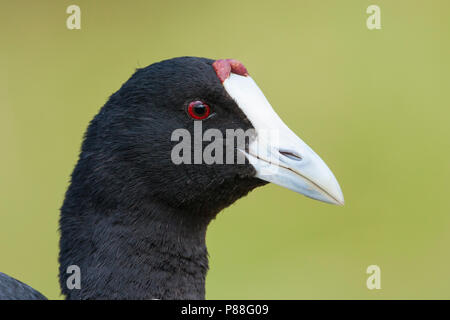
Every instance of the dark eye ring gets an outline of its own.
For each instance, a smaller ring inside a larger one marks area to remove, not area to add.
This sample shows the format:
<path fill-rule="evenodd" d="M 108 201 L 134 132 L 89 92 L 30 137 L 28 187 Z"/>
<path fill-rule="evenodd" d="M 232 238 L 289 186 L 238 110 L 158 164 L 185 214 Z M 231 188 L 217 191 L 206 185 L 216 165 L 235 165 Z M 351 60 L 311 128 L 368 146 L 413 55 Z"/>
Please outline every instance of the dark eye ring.
<path fill-rule="evenodd" d="M 196 120 L 201 120 L 205 119 L 209 116 L 211 111 L 209 106 L 205 103 L 201 101 L 197 100 L 189 103 L 187 111 L 191 118 L 192 118 Z"/>

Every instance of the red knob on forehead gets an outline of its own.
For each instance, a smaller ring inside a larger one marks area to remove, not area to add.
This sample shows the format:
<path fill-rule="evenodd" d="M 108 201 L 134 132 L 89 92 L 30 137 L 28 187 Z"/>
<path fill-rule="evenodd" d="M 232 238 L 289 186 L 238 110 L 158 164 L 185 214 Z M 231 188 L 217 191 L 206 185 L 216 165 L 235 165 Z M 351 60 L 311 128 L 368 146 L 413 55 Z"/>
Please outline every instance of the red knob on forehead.
<path fill-rule="evenodd" d="M 217 60 L 212 64 L 220 81 L 223 82 L 229 77 L 231 72 L 243 76 L 248 76 L 248 74 L 247 70 L 241 62 L 237 60 L 233 59 L 220 59 L 222 60 Z"/>
<path fill-rule="evenodd" d="M 229 77 L 231 71 L 231 67 L 230 63 L 226 60 L 216 60 L 212 65 L 218 77 L 222 83 Z"/>
<path fill-rule="evenodd" d="M 248 76 L 248 74 L 247 70 L 243 64 L 239 61 L 234 59 L 227 59 L 227 60 L 230 64 L 231 68 L 231 72 L 235 73 L 236 74 L 244 76 Z"/>

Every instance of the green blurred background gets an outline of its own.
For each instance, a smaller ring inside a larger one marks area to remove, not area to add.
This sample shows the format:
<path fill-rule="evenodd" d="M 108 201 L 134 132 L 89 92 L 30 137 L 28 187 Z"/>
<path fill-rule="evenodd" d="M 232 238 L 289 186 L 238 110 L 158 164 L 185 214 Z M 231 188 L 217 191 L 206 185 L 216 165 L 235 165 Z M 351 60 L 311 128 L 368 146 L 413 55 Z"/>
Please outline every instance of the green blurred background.
<path fill-rule="evenodd" d="M 61 299 L 57 278 L 58 224 L 59 211 L 87 124 L 109 97 L 136 69 L 170 57 L 189 55 L 216 58 L 236 58 L 244 63 L 283 120 L 326 161 L 340 182 L 347 202 L 343 208 L 311 200 L 275 185 L 260 188 L 227 209 L 211 224 L 207 239 L 211 263 L 207 281 L 207 298 L 332 299 L 450 298 L 450 181 L 450 38 L 449 1 L 378 0 L 328 1 L 107 1 L 94 0 L 48 1 L 1 1 L 0 18 L 0 148 L 0 270 L 29 284 L 51 298 Z M 82 13 L 82 30 L 66 29 L 66 7 L 72 4 L 80 5 Z M 366 28 L 366 8 L 371 4 L 380 5 L 382 29 L 371 31 Z M 381 290 L 366 289 L 366 267 L 372 264 L 381 266 Z"/>

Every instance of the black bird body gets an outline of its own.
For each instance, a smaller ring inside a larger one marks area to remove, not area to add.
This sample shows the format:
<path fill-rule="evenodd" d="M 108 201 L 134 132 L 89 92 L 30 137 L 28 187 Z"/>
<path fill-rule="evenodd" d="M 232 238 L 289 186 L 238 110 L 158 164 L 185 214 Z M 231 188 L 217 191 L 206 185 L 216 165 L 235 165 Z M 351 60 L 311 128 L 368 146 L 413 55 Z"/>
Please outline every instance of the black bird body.
<path fill-rule="evenodd" d="M 201 299 L 205 297 L 204 285 L 208 262 L 205 240 L 207 226 L 219 211 L 264 182 L 254 177 L 254 169 L 250 166 L 172 164 L 170 156 L 173 145 L 170 141 L 171 132 L 183 127 L 193 132 L 193 121 L 185 116 L 184 107 L 187 102 L 201 97 L 214 107 L 216 116 L 204 123 L 204 128 L 250 128 L 251 125 L 245 117 L 235 117 L 239 109 L 231 98 L 227 96 L 211 66 L 213 60 L 194 58 L 180 58 L 159 63 L 137 71 L 108 101 L 91 123 L 87 131 L 78 163 L 72 175 L 72 180 L 61 210 L 60 275 L 62 292 L 70 299 L 123 299 Z M 69 290 L 66 285 L 68 265 L 79 265 L 82 275 L 81 290 Z"/>
<path fill-rule="evenodd" d="M 77 164 L 71 176 L 71 182 L 61 209 L 59 271 L 61 290 L 67 299 L 205 299 L 205 279 L 208 268 L 208 255 L 205 240 L 208 224 L 223 209 L 255 188 L 271 181 L 291 188 L 288 182 L 260 178 L 258 164 L 246 162 L 242 164 L 173 164 L 171 152 L 175 142 L 171 141 L 171 133 L 180 128 L 184 128 L 194 135 L 194 121 L 185 113 L 190 101 L 202 100 L 213 110 L 212 115 L 202 122 L 203 130 L 218 129 L 225 137 L 227 129 L 254 129 L 258 120 L 246 104 L 245 94 L 252 90 L 254 82 L 248 76 L 244 67 L 233 60 L 220 60 L 220 65 L 209 59 L 190 57 L 183 57 L 160 62 L 138 70 L 107 102 L 91 122 L 86 132 Z M 66 282 L 71 274 L 66 272 L 70 265 L 79 266 L 81 273 L 81 289 L 69 289 Z M 250 88 L 243 91 L 244 100 L 238 100 L 229 78 Z M 287 151 L 292 159 L 283 159 L 287 164 L 301 159 L 296 152 Z M 257 137 L 251 135 L 245 145 L 246 151 Z M 303 193 L 321 200 L 322 195 Z M 262 93 L 255 89 L 260 102 Z M 233 155 L 236 159 L 239 152 L 236 148 Z"/>
<path fill-rule="evenodd" d="M 47 300 L 41 293 L 27 285 L 5 274 L 0 272 L 0 300 Z"/>

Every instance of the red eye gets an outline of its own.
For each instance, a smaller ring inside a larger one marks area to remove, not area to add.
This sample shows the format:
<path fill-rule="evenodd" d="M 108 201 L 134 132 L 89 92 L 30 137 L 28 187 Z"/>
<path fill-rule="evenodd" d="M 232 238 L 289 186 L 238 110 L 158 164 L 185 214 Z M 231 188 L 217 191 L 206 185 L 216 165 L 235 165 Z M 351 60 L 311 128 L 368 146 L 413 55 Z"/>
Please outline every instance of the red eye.
<path fill-rule="evenodd" d="M 194 101 L 189 104 L 188 109 L 188 113 L 193 119 L 200 120 L 206 119 L 210 114 L 210 108 L 208 105 L 201 101 Z"/>

